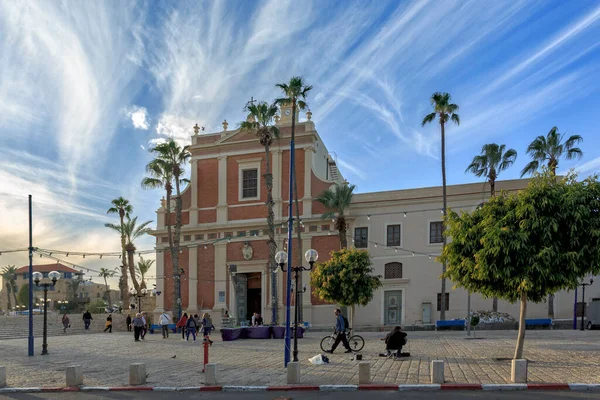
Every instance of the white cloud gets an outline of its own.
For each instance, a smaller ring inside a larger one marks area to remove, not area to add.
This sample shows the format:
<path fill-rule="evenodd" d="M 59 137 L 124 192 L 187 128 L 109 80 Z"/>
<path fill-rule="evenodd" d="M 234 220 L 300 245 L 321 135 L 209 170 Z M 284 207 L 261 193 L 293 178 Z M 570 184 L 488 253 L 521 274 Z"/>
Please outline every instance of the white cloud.
<path fill-rule="evenodd" d="M 578 174 L 583 175 L 588 175 L 598 173 L 600 173 L 600 156 L 593 159 L 580 165 L 573 168 Z M 569 171 L 562 170 L 564 171 L 559 172 L 559 175 L 566 175 Z"/>
<path fill-rule="evenodd" d="M 338 157 L 337 162 L 342 168 L 343 168 L 349 171 L 357 177 L 361 179 L 362 180 L 366 180 L 367 176 L 366 172 L 347 162 L 339 158 Z"/>
<path fill-rule="evenodd" d="M 149 129 L 148 112 L 146 108 L 137 106 L 134 105 L 127 110 L 127 116 L 130 118 L 135 129 L 147 130 Z"/>

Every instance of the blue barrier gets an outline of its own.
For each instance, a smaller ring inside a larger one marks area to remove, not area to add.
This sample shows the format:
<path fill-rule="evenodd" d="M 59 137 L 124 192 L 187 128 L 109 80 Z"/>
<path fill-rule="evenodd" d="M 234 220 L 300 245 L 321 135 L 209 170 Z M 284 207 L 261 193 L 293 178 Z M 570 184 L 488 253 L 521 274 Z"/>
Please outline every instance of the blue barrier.
<path fill-rule="evenodd" d="M 447 328 L 460 327 L 464 329 L 465 324 L 466 320 L 446 320 L 444 321 L 436 321 L 436 330 L 439 328 Z"/>

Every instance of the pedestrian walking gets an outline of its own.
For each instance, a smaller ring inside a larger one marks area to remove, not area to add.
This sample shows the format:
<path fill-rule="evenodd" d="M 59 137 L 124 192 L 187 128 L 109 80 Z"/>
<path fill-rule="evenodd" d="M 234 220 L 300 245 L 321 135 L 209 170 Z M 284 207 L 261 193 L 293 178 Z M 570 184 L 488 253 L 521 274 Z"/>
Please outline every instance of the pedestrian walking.
<path fill-rule="evenodd" d="M 192 334 L 194 343 L 196 342 L 196 338 L 197 328 L 198 328 L 196 320 L 194 317 L 191 317 L 187 320 L 186 325 L 186 330 L 187 332 L 186 337 L 186 341 L 189 341 L 189 337 L 191 333 Z"/>
<path fill-rule="evenodd" d="M 196 323 L 196 332 L 198 335 L 201 327 L 201 322 L 198 314 L 194 314 L 194 317 L 193 317 Z"/>
<path fill-rule="evenodd" d="M 144 340 L 147 332 L 147 324 L 146 313 L 142 311 L 141 316 L 143 323 L 141 334 L 141 339 Z"/>
<path fill-rule="evenodd" d="M 93 318 L 89 310 L 86 310 L 83 315 L 84 327 L 85 330 L 89 330 L 90 325 Z"/>
<path fill-rule="evenodd" d="M 213 341 L 211 341 L 209 335 L 210 337 L 211 330 L 215 328 L 213 324 L 210 316 L 207 312 L 203 314 L 202 323 L 204 337 L 204 341 L 208 341 L 211 346 L 213 343 Z"/>
<path fill-rule="evenodd" d="M 62 319 L 63 328 L 63 332 L 66 333 L 67 328 L 70 328 L 70 320 L 67 314 L 63 314 Z"/>
<path fill-rule="evenodd" d="M 140 340 L 140 336 L 142 331 L 143 325 L 142 315 L 138 312 L 135 317 L 132 321 L 135 342 L 139 342 Z"/>
<path fill-rule="evenodd" d="M 110 313 L 106 320 L 106 323 L 104 332 L 109 331 L 109 333 L 112 333 L 112 316 Z"/>
<path fill-rule="evenodd" d="M 170 320 L 170 315 L 165 312 L 164 312 L 160 315 L 159 320 L 159 325 L 161 325 L 162 335 L 163 335 L 163 339 L 167 339 L 169 336 L 169 331 L 168 327 Z"/>
<path fill-rule="evenodd" d="M 347 348 L 346 353 L 353 353 L 348 342 L 345 331 L 348 327 L 346 318 L 342 314 L 340 309 L 337 309 L 333 312 L 336 316 L 336 322 L 335 329 L 337 336 L 335 341 L 331 349 L 326 353 L 333 353 L 341 341 L 346 350 Z"/>
<path fill-rule="evenodd" d="M 178 322 L 177 321 L 176 327 L 181 328 L 182 336 L 182 341 L 185 340 L 185 334 L 188 317 L 187 313 L 184 313 L 183 315 Z"/>
<path fill-rule="evenodd" d="M 131 314 L 128 314 L 126 318 L 127 331 L 130 332 L 132 331 L 132 321 Z"/>

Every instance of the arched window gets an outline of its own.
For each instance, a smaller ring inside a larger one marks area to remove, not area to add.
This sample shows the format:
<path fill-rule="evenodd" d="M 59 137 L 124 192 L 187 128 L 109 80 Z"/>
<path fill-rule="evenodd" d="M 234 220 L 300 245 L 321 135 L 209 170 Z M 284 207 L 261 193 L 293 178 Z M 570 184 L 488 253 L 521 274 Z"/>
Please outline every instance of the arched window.
<path fill-rule="evenodd" d="M 402 270 L 403 266 L 402 263 L 396 262 L 392 262 L 385 264 L 384 280 L 385 279 L 400 279 L 403 277 L 402 274 Z"/>

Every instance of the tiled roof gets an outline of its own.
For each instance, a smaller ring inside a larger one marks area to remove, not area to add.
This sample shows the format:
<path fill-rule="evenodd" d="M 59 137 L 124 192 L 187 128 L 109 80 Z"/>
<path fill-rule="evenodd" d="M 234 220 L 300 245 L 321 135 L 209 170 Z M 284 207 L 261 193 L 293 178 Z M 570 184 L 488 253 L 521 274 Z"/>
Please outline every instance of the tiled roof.
<path fill-rule="evenodd" d="M 62 264 L 52 263 L 54 264 L 34 265 L 32 266 L 33 272 L 52 272 L 50 271 L 66 272 L 79 273 L 79 271 L 69 267 Z M 29 266 L 25 266 L 17 269 L 16 272 L 17 274 L 28 273 L 29 271 Z"/>

